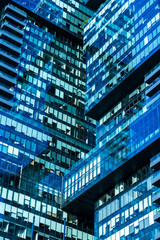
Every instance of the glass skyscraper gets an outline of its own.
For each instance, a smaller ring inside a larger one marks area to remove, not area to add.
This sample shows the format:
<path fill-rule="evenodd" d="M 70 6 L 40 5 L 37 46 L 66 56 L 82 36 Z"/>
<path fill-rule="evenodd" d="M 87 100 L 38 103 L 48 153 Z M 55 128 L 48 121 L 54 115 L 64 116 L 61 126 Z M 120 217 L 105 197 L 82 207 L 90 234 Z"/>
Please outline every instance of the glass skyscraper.
<path fill-rule="evenodd" d="M 19 0 L 7 1 L 0 0 L 0 239 L 30 239 L 35 240 L 62 239 L 64 230 L 64 219 L 67 218 L 66 239 L 94 239 L 88 224 L 81 224 L 84 220 L 72 214 L 68 214 L 60 209 L 60 195 L 63 173 L 67 169 L 94 147 L 95 143 L 95 121 L 84 115 L 85 75 L 86 66 L 83 54 L 83 25 L 93 13 L 82 1 L 74 0 Z"/>
<path fill-rule="evenodd" d="M 86 57 L 86 102 L 85 107 L 86 115 L 97 121 L 96 134 L 96 146 L 79 161 L 71 167 L 69 172 L 64 175 L 62 188 L 63 190 L 62 209 L 82 217 L 87 221 L 94 225 L 95 240 L 151 240 L 160 239 L 160 216 L 159 211 L 160 197 L 159 193 L 160 181 L 160 159 L 159 155 L 160 149 L 160 77 L 160 2 L 157 0 L 109 0 L 104 2 L 89 20 L 84 29 L 84 54 Z M 86 1 L 91 7 L 94 1 Z"/>

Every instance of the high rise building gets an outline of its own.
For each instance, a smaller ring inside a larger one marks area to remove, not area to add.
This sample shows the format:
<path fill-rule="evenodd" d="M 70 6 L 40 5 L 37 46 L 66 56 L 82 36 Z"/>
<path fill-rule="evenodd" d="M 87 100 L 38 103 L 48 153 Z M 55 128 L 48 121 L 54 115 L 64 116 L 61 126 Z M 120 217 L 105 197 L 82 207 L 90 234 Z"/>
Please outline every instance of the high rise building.
<path fill-rule="evenodd" d="M 160 69 L 160 2 L 156 0 L 106 0 L 99 8 L 86 25 L 84 31 L 84 53 L 87 59 L 86 78 L 86 115 L 97 121 L 96 138 L 96 147 L 91 150 L 84 158 L 71 167 L 70 171 L 65 174 L 63 181 L 63 190 L 62 209 L 80 216 L 94 225 L 95 240 L 142 240 L 160 239 L 160 216 L 159 212 L 160 196 L 158 187 L 160 187 L 160 176 L 159 172 L 160 152 Z M 95 1 L 86 1 L 90 6 Z"/>
<path fill-rule="evenodd" d="M 81 219 L 72 214 L 68 214 L 60 209 L 60 201 L 61 179 L 62 173 L 92 149 L 95 144 L 95 121 L 84 115 L 85 70 L 86 66 L 83 54 L 83 25 L 93 12 L 84 5 L 83 1 L 77 0 L 17 0 L 9 1 L 0 0 L 0 239 L 30 239 L 35 240 L 62 239 L 64 230 L 64 219 L 67 218 L 66 239 L 83 239 L 92 240 L 93 236 L 88 224 L 82 226 Z"/>

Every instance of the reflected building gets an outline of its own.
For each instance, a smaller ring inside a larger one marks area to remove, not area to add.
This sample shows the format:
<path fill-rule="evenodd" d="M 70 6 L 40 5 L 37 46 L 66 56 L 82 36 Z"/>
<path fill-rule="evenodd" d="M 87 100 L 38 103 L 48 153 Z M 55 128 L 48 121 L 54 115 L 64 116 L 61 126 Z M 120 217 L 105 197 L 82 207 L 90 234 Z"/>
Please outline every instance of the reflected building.
<path fill-rule="evenodd" d="M 93 240 L 90 224 L 82 224 L 82 219 L 77 217 L 73 214 L 68 214 L 60 209 L 60 195 L 63 172 L 92 149 L 95 144 L 95 121 L 84 115 L 85 73 L 86 66 L 83 54 L 83 25 L 93 12 L 86 7 L 82 1 L 74 0 L 35 0 L 30 1 L 20 0 L 6 1 L 0 0 L 0 7 L 0 239 L 32 239 L 36 240 L 57 239 L 63 239 L 64 219 L 67 218 L 66 239 L 84 239 Z M 32 227 L 34 230 L 32 235 Z"/>
<path fill-rule="evenodd" d="M 71 167 L 69 172 L 65 174 L 63 181 L 63 190 L 62 209 L 82 217 L 90 222 L 94 220 L 94 232 L 96 240 L 142 240 L 160 239 L 159 191 L 160 183 L 159 179 L 160 125 L 160 91 L 160 60 L 160 4 L 158 0 L 149 0 L 145 1 L 133 0 L 108 0 L 100 6 L 91 18 L 84 29 L 84 53 L 86 57 L 87 66 L 86 71 L 86 103 L 85 107 L 86 115 L 97 121 L 96 136 L 96 146 L 79 161 Z M 95 7 L 94 1 L 86 1 L 88 5 Z"/>

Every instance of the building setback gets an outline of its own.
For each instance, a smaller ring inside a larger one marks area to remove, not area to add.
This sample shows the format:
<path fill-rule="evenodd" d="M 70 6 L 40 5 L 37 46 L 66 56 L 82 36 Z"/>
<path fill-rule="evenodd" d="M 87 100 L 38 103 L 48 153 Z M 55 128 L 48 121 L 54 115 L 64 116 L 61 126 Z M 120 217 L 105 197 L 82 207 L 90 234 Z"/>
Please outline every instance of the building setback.
<path fill-rule="evenodd" d="M 159 211 L 160 197 L 159 193 L 160 181 L 159 166 L 160 158 L 160 91 L 160 2 L 157 0 L 147 0 L 143 1 L 135 0 L 109 0 L 102 4 L 86 25 L 84 31 L 84 52 L 87 61 L 86 76 L 86 106 L 85 104 L 86 115 L 97 120 L 96 139 L 96 147 L 91 150 L 85 157 L 72 166 L 69 172 L 66 173 L 63 179 L 63 190 L 62 209 L 77 215 L 94 224 L 94 232 L 96 240 L 142 240 L 160 239 L 160 218 Z M 94 1 L 87 1 L 91 7 Z"/>
<path fill-rule="evenodd" d="M 65 1 L 61 0 L 18 0 L 8 1 L 0 0 L 0 239 L 30 239 L 34 240 L 63 239 L 64 219 L 67 218 L 66 239 L 85 239 L 92 240 L 93 236 L 88 224 L 82 224 L 82 219 L 72 214 L 68 214 L 60 209 L 60 201 L 61 179 L 62 173 L 93 148 L 95 144 L 95 121 L 84 115 L 85 70 L 86 66 L 83 54 L 83 25 L 93 12 L 86 7 L 82 1 L 74 0 Z"/>

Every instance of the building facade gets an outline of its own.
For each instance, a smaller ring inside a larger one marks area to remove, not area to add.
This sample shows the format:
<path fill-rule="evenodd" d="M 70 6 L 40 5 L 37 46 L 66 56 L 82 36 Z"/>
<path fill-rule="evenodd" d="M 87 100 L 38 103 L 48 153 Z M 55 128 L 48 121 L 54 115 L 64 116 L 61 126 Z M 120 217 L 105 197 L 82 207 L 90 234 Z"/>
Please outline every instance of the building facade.
<path fill-rule="evenodd" d="M 62 209 L 81 216 L 89 221 L 94 220 L 94 229 L 95 239 L 112 240 L 143 240 L 160 239 L 159 210 L 159 173 L 160 113 L 160 105 L 159 101 L 160 95 L 160 9 L 160 2 L 157 0 L 138 1 L 140 0 L 109 0 L 102 4 L 86 25 L 84 31 L 84 53 L 86 57 L 87 64 L 86 73 L 86 106 L 85 104 L 86 115 L 97 121 L 96 138 L 96 147 L 91 150 L 84 158 L 71 167 L 70 172 L 66 173 L 63 179 L 63 190 Z M 88 1 L 90 5 L 92 1 Z"/>
<path fill-rule="evenodd" d="M 86 224 L 82 225 L 82 221 L 72 214 L 68 214 L 60 209 L 60 192 L 63 172 L 92 149 L 95 144 L 95 121 L 84 115 L 85 70 L 86 66 L 83 55 L 83 23 L 94 13 L 86 7 L 82 1 L 44 0 L 26 1 L 22 0 L 2 1 L 0 3 L 0 239 L 30 239 L 34 240 L 57 239 L 62 239 L 64 230 L 64 219 L 67 218 L 66 239 L 93 239 L 92 232 Z"/>

